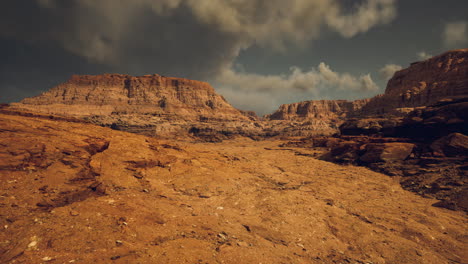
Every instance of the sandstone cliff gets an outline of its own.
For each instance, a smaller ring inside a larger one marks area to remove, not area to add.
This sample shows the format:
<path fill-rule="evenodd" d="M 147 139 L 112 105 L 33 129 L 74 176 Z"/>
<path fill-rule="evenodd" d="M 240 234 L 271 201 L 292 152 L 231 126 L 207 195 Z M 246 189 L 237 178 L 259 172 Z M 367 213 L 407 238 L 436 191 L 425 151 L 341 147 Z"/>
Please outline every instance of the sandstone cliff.
<path fill-rule="evenodd" d="M 264 116 L 268 120 L 291 120 L 314 119 L 335 119 L 341 117 L 346 117 L 348 113 L 358 110 L 370 100 L 368 99 L 361 100 L 352 101 L 342 100 L 326 100 L 306 101 L 297 103 L 281 105 L 277 111 L 270 115 Z"/>
<path fill-rule="evenodd" d="M 173 115 L 188 120 L 204 118 L 246 120 L 240 111 L 231 106 L 222 96 L 218 95 L 208 83 L 180 78 L 165 77 L 158 75 L 148 75 L 136 77 L 117 74 L 105 74 L 96 76 L 86 75 L 75 75 L 69 80 L 36 97 L 23 99 L 20 104 L 14 104 L 18 107 L 54 114 L 61 114 L 81 116 L 121 114 L 138 114 Z"/>
<path fill-rule="evenodd" d="M 198 81 L 154 75 L 135 77 L 127 75 L 109 74 L 94 76 L 74 76 L 68 81 L 36 97 L 24 99 L 21 103 L 13 104 L 13 107 L 38 112 L 71 116 L 88 119 L 94 123 L 132 132 L 154 135 L 184 135 L 188 133 L 212 140 L 217 140 L 239 134 L 246 136 L 295 136 L 328 135 L 337 133 L 340 125 L 349 118 L 387 118 L 391 115 L 395 115 L 399 118 L 419 107 L 423 108 L 442 99 L 455 99 L 468 95 L 468 49 L 450 51 L 425 61 L 413 63 L 410 67 L 397 72 L 388 83 L 385 93 L 372 98 L 352 101 L 340 100 L 330 100 L 308 101 L 283 105 L 275 112 L 264 117 L 262 122 L 253 112 L 241 111 L 234 108 L 207 83 Z"/>
<path fill-rule="evenodd" d="M 306 101 L 297 103 L 281 105 L 277 111 L 264 117 L 271 122 L 278 119 L 275 125 L 266 125 L 277 134 L 302 136 L 322 134 L 332 134 L 338 132 L 338 127 L 346 120 L 353 117 L 355 122 L 359 122 L 364 118 L 381 118 L 383 123 L 387 123 L 389 116 L 395 116 L 401 118 L 417 108 L 423 108 L 444 99 L 459 99 L 468 96 L 468 49 L 463 49 L 448 52 L 424 61 L 412 63 L 408 68 L 398 71 L 388 83 L 385 93 L 371 98 L 352 101 L 340 100 L 328 100 Z M 390 123 L 394 123 L 398 121 L 392 119 Z"/>
<path fill-rule="evenodd" d="M 468 95 L 468 49 L 460 49 L 447 52 L 424 61 L 412 63 L 410 67 L 399 71 L 389 80 L 384 94 L 372 98 L 369 103 L 362 108 L 362 114 L 383 114 L 396 113 L 395 110 L 402 109 L 404 113 L 406 107 L 410 110 L 416 107 L 426 106 L 437 102 L 442 99 L 463 97 Z"/>
<path fill-rule="evenodd" d="M 36 97 L 27 98 L 19 103 L 12 104 L 13 108 L 56 115 L 73 116 L 86 119 L 99 125 L 110 126 L 117 129 L 149 135 L 178 136 L 183 136 L 192 131 L 210 130 L 214 133 L 221 131 L 230 135 L 242 134 L 249 130 L 258 130 L 252 123 L 255 118 L 233 107 L 206 82 L 155 75 L 135 76 L 116 74 L 95 75 L 75 75 L 69 80 Z"/>

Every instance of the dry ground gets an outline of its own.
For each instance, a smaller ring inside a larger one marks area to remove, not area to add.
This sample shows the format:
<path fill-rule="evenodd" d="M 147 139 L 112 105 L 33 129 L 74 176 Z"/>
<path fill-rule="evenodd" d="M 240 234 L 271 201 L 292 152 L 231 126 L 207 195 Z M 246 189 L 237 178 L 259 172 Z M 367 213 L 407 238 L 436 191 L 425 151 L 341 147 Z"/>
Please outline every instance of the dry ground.
<path fill-rule="evenodd" d="M 84 124 L 0 114 L 0 263 L 399 263 L 466 263 L 467 221 L 465 213 L 430 206 L 437 201 L 423 198 L 402 189 L 396 180 L 362 167 L 342 166 L 318 160 L 306 155 L 296 155 L 306 150 L 278 148 L 279 141 L 255 141 L 241 139 L 214 144 L 165 141 Z"/>

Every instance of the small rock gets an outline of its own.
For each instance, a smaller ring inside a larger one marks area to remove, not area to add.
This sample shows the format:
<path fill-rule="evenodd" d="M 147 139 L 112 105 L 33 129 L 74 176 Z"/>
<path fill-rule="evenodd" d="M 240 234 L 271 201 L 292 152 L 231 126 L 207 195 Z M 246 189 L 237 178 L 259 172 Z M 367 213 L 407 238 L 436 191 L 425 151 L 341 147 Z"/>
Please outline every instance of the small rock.
<path fill-rule="evenodd" d="M 52 260 L 52 258 L 47 256 L 45 257 L 43 257 L 42 260 L 44 261 L 48 261 Z"/>
<path fill-rule="evenodd" d="M 37 246 L 37 242 L 38 241 L 34 240 L 30 242 L 27 247 L 29 248 L 33 248 Z"/>
<path fill-rule="evenodd" d="M 143 192 L 148 193 L 149 193 L 149 190 L 147 189 L 143 189 Z"/>
<path fill-rule="evenodd" d="M 249 244 L 243 241 L 239 241 L 238 243 L 237 241 L 237 245 L 240 247 L 248 247 L 249 245 Z"/>
<path fill-rule="evenodd" d="M 227 240 L 227 237 L 224 232 L 223 233 L 219 233 L 217 236 L 222 239 L 225 240 Z"/>
<path fill-rule="evenodd" d="M 70 213 L 71 216 L 78 216 L 79 214 L 80 213 L 74 210 L 71 210 Z"/>
<path fill-rule="evenodd" d="M 120 246 L 124 243 L 120 240 L 116 240 L 115 242 L 117 246 Z"/>

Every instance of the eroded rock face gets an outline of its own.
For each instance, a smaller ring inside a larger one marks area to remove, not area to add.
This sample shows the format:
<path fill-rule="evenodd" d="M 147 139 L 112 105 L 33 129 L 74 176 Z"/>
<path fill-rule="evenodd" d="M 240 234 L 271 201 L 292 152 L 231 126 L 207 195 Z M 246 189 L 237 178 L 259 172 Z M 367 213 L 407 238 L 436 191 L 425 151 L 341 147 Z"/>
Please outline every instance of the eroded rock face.
<path fill-rule="evenodd" d="M 402 161 L 406 159 L 412 152 L 415 146 L 414 144 L 408 143 L 401 143 L 370 143 L 365 146 L 365 153 L 360 157 L 360 161 L 368 163 L 383 162 Z"/>
<path fill-rule="evenodd" d="M 246 120 L 239 111 L 226 102 L 223 97 L 215 93 L 214 89 L 208 83 L 180 78 L 165 77 L 158 75 L 148 75 L 136 77 L 117 74 L 106 74 L 97 76 L 85 75 L 74 75 L 67 81 L 38 96 L 25 99 L 15 106 L 53 114 L 61 114 L 83 116 L 121 114 L 138 114 L 171 115 L 190 120 L 202 117 L 218 119 L 231 119 Z"/>
<path fill-rule="evenodd" d="M 279 134 L 287 136 L 302 136 L 325 135 L 332 135 L 337 133 L 339 125 L 348 117 L 361 108 L 369 101 L 367 99 L 353 101 L 339 100 L 329 100 L 307 101 L 297 103 L 281 105 L 279 109 L 272 114 L 264 116 L 264 120 L 268 121 L 267 129 L 273 134 Z"/>
<path fill-rule="evenodd" d="M 424 61 L 411 64 L 408 68 L 398 71 L 388 83 L 385 93 L 372 98 L 354 101 L 332 100 L 308 101 L 283 105 L 273 114 L 265 116 L 265 120 L 280 120 L 286 124 L 294 122 L 309 122 L 313 120 L 317 125 L 309 127 L 294 125 L 296 127 L 304 127 L 300 130 L 296 128 L 294 135 L 301 136 L 308 129 L 323 131 L 328 131 L 323 135 L 337 133 L 339 125 L 343 124 L 340 130 L 348 135 L 364 135 L 379 134 L 395 136 L 395 128 L 401 125 L 401 119 L 415 110 L 423 111 L 426 106 L 432 105 L 442 100 L 456 101 L 468 96 L 468 49 L 450 51 Z M 458 122 L 453 119 L 449 122 Z M 442 120 L 446 123 L 450 120 Z"/>
<path fill-rule="evenodd" d="M 191 128 L 202 130 L 208 129 L 213 131 L 228 130 L 231 135 L 241 133 L 245 130 L 259 129 L 252 123 L 258 118 L 247 112 L 242 112 L 232 106 L 207 83 L 199 81 L 155 75 L 148 75 L 136 77 L 128 75 L 112 74 L 94 76 L 88 75 L 80 76 L 75 74 L 69 81 L 65 82 L 38 96 L 25 99 L 19 103 L 12 104 L 13 108 L 49 114 L 72 116 L 86 119 L 96 124 L 107 126 L 120 130 L 150 135 L 157 135 L 175 137 L 188 135 Z"/>
<path fill-rule="evenodd" d="M 269 120 L 291 120 L 316 119 L 335 119 L 341 117 L 346 117 L 350 113 L 360 109 L 364 105 L 369 101 L 365 99 L 363 100 L 350 101 L 344 100 L 328 100 L 306 101 L 297 103 L 281 105 L 279 109 L 271 115 L 267 115 L 265 118 Z"/>
<path fill-rule="evenodd" d="M 458 133 L 453 133 L 449 135 L 441 138 L 433 142 L 430 147 L 433 151 L 444 155 L 449 157 L 462 156 L 468 156 L 468 136 Z"/>
<path fill-rule="evenodd" d="M 396 113 L 395 109 L 400 109 L 404 113 L 406 108 L 413 108 L 433 104 L 442 99 L 447 98 L 455 98 L 468 95 L 468 49 L 460 49 L 447 52 L 424 61 L 412 63 L 410 67 L 399 71 L 388 82 L 385 94 L 374 97 L 362 109 L 364 113 L 381 114 Z"/>

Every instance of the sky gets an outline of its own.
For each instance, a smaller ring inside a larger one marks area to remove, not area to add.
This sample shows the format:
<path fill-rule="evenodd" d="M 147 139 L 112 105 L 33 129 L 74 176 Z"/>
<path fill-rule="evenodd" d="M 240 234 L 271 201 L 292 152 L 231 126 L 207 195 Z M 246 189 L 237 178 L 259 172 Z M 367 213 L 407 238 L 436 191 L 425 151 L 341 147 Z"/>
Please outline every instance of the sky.
<path fill-rule="evenodd" d="M 384 92 L 386 84 L 395 71 L 408 67 L 410 63 L 426 59 L 452 49 L 468 48 L 468 0 L 220 0 L 15 0 L 2 2 L 0 10 L 0 103 L 9 103 L 37 95 L 70 78 L 71 74 L 92 74 L 115 73 L 135 75 L 156 74 L 207 81 L 234 106 L 243 110 L 252 110 L 261 115 L 273 112 L 282 104 L 308 100 L 333 99 L 353 99 L 367 98 Z"/>

